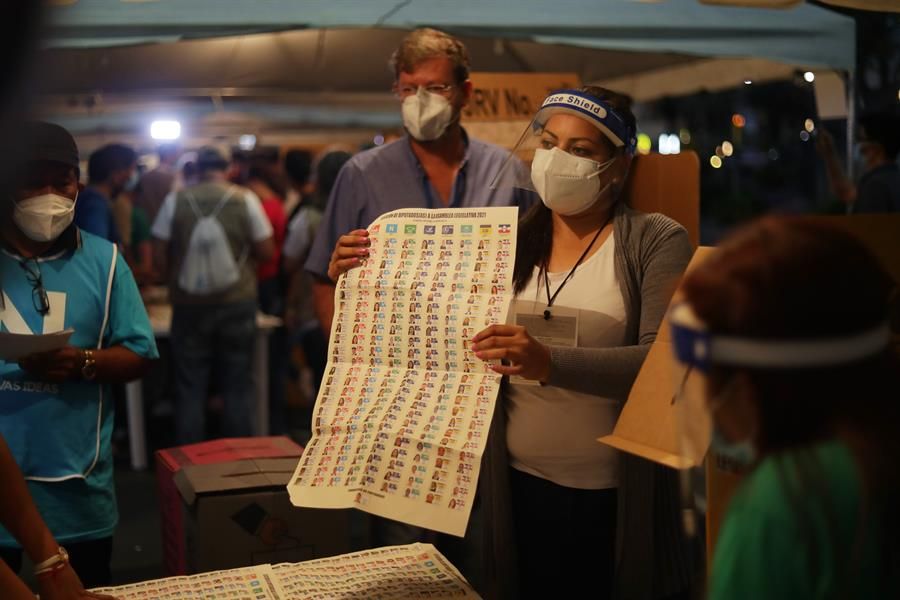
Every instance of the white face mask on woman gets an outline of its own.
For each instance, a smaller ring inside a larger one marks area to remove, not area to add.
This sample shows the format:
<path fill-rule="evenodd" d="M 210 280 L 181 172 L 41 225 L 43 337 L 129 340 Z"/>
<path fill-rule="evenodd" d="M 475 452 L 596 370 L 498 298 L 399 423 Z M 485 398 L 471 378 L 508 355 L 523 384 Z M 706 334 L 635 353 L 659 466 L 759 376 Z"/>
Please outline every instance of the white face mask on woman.
<path fill-rule="evenodd" d="M 449 101 L 443 95 L 427 92 L 424 87 L 418 87 L 416 94 L 404 98 L 402 105 L 402 115 L 404 126 L 412 137 L 419 141 L 431 141 L 441 137 L 453 119 L 453 109 Z"/>
<path fill-rule="evenodd" d="M 616 161 L 615 157 L 603 163 L 584 158 L 574 156 L 558 148 L 536 150 L 531 171 L 531 180 L 544 204 L 552 211 L 565 216 L 571 216 L 580 214 L 593 207 L 610 186 L 611 181 L 601 188 L 601 175 Z"/>
<path fill-rule="evenodd" d="M 74 212 L 76 200 L 56 194 L 44 194 L 14 202 L 13 220 L 19 229 L 30 239 L 37 242 L 49 242 L 58 238 L 74 220 Z"/>

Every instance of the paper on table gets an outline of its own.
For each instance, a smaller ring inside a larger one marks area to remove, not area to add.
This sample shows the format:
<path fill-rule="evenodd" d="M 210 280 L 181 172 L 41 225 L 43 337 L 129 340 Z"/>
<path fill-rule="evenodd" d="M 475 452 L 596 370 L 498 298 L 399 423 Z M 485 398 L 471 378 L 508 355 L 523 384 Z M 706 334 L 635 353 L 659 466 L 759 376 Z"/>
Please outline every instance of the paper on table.
<path fill-rule="evenodd" d="M 291 564 L 274 565 L 273 570 L 287 598 L 303 599 L 308 598 L 466 598 L 475 599 L 480 598 L 453 565 L 431 545 L 418 543 L 404 546 L 393 546 L 336 557 Z"/>
<path fill-rule="evenodd" d="M 210 600 L 242 598 L 257 600 L 304 600 L 326 598 L 452 598 L 475 599 L 480 598 L 454 566 L 430 544 L 411 544 L 404 546 L 393 546 L 300 563 L 266 564 L 249 567 L 161 579 L 114 587 L 95 589 L 94 592 L 112 595 L 121 600 Z"/>
<path fill-rule="evenodd" d="M 241 598 L 250 598 L 256 600 L 283 600 L 291 597 L 284 594 L 277 578 L 273 573 L 271 565 L 265 564 L 250 567 L 160 579 L 115 587 L 100 588 L 91 591 L 115 596 L 118 600 L 167 600 L 198 599 L 211 600 Z"/>
<path fill-rule="evenodd" d="M 287 488 L 293 505 L 326 508 L 354 507 L 384 517 L 460 536 L 464 535 L 475 494 L 480 466 L 501 378 L 470 351 L 470 339 L 487 325 L 505 322 L 511 299 L 517 225 L 517 207 L 468 209 L 402 210 L 384 214 L 370 225 L 370 255 L 365 264 L 340 277 L 335 294 L 335 314 L 329 346 L 329 360 L 314 410 L 313 435 Z"/>
<path fill-rule="evenodd" d="M 17 334 L 6 332 L 0 332 L 0 360 L 13 362 L 31 354 L 50 351 L 65 347 L 74 331 L 72 328 L 57 332 L 39 335 L 25 334 Z"/>

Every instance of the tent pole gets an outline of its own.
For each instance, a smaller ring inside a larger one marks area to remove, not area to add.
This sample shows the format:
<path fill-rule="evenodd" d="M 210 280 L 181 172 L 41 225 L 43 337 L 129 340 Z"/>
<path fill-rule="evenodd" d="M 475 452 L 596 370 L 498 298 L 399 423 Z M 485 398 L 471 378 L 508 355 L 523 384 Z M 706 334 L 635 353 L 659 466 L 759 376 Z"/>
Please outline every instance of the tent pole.
<path fill-rule="evenodd" d="M 846 170 L 848 181 L 854 181 L 854 157 L 856 122 L 856 100 L 855 77 L 854 70 L 847 71 L 846 86 L 847 107 L 846 132 Z M 846 209 L 849 214 L 852 210 L 852 205 L 848 204 Z"/>

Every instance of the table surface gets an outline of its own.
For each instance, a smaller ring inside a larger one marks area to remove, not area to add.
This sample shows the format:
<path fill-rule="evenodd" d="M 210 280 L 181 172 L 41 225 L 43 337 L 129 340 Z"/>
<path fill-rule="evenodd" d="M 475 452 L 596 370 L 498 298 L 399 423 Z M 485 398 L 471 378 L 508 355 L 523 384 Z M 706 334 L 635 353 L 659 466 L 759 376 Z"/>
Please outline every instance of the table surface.
<path fill-rule="evenodd" d="M 165 337 L 169 335 L 172 315 L 172 305 L 168 304 L 148 304 L 146 308 L 154 335 L 158 337 Z M 266 332 L 279 327 L 283 324 L 283 320 L 278 317 L 259 312 L 257 314 L 257 327 Z"/>

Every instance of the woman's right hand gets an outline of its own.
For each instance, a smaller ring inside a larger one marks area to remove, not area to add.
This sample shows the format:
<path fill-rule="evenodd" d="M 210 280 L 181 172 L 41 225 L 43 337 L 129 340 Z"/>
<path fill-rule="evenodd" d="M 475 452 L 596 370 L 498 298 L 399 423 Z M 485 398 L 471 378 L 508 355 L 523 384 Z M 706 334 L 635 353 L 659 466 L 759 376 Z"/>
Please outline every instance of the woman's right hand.
<path fill-rule="evenodd" d="M 370 243 L 368 230 L 363 229 L 356 229 L 340 237 L 336 245 L 328 267 L 328 275 L 331 280 L 336 282 L 339 276 L 353 268 L 361 265 L 363 260 L 369 256 L 368 248 Z"/>

